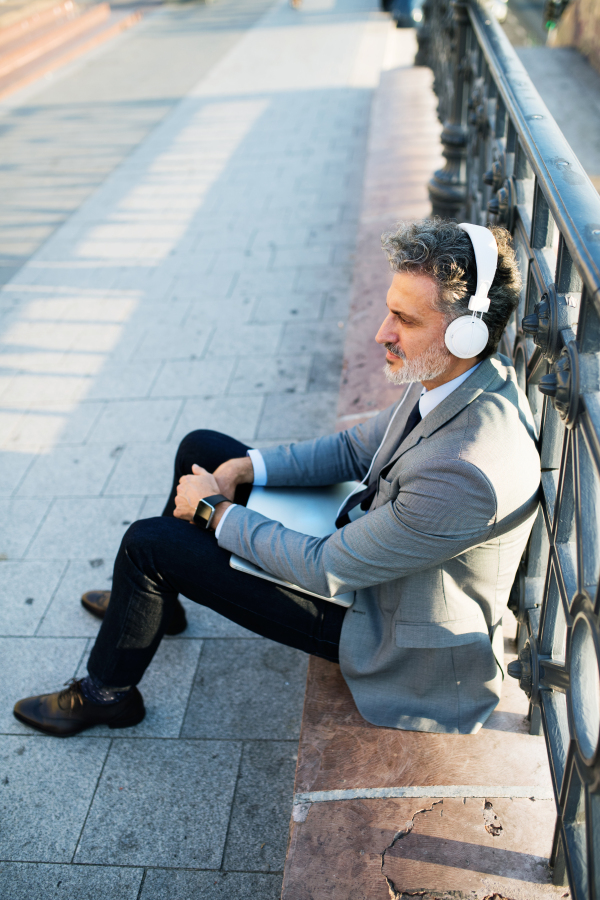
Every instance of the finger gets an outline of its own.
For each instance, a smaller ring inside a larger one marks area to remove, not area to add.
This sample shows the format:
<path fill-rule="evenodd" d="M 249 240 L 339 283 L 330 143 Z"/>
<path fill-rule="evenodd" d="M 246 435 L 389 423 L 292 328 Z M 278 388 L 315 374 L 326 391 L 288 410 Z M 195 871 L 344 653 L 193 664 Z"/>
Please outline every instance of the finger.
<path fill-rule="evenodd" d="M 208 474 L 206 470 L 200 466 L 196 464 L 192 464 L 192 471 L 195 475 Z"/>

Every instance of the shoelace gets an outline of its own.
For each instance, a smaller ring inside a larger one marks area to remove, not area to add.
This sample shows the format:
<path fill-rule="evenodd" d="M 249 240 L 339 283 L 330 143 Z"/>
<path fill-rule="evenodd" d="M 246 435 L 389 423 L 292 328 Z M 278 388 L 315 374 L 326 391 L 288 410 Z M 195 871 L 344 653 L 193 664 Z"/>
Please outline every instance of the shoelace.
<path fill-rule="evenodd" d="M 75 708 L 75 702 L 76 698 L 81 696 L 81 690 L 79 686 L 79 679 L 73 678 L 64 683 L 66 688 L 60 692 L 58 698 L 58 704 L 61 709 L 65 708 L 61 701 L 62 701 L 69 697 L 69 707 L 71 711 Z"/>

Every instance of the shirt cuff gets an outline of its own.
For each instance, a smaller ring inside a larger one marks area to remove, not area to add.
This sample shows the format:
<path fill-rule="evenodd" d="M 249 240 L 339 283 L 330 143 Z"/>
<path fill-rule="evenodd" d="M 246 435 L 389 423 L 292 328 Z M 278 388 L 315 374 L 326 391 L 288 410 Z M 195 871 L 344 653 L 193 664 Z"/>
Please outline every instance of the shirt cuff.
<path fill-rule="evenodd" d="M 218 541 L 219 536 L 224 523 L 229 513 L 237 504 L 233 504 L 227 508 L 224 512 L 215 530 L 215 536 Z"/>
<path fill-rule="evenodd" d="M 249 449 L 246 454 L 251 460 L 254 472 L 254 479 L 253 484 L 257 486 L 265 486 L 267 483 L 267 472 L 263 456 L 258 449 Z"/>

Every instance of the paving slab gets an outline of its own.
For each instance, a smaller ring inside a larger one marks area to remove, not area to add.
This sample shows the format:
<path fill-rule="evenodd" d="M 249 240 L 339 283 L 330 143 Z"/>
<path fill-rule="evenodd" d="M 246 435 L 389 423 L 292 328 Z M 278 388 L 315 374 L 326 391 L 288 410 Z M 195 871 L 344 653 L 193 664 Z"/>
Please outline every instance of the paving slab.
<path fill-rule="evenodd" d="M 106 362 L 98 376 L 90 386 L 87 392 L 87 399 L 118 400 L 143 398 L 148 396 L 155 382 L 162 363 L 156 358 L 152 360 L 137 361 L 133 362 L 117 360 Z"/>
<path fill-rule="evenodd" d="M 23 556 L 50 509 L 52 501 L 50 497 L 34 498 L 29 497 L 21 498 L 9 497 L 11 498 L 0 498 L 0 559 L 4 560 L 12 558 L 16 559 Z"/>
<path fill-rule="evenodd" d="M 30 731 L 28 737 L 0 735 L 0 817 L 2 824 L 0 831 L 0 860 L 71 862 L 110 744 L 106 738 L 90 738 L 69 742 L 58 739 L 30 736 Z M 30 800 L 32 782 L 39 785 L 34 805 Z"/>
<path fill-rule="evenodd" d="M 47 609 L 52 597 L 60 582 L 66 567 L 65 563 L 57 560 L 49 561 L 0 561 L 0 633 L 4 636 L 30 636 L 34 634 Z"/>
<path fill-rule="evenodd" d="M 94 617 L 81 606 L 80 599 L 84 592 L 91 589 L 110 590 L 112 581 L 113 559 L 98 557 L 85 560 L 65 560 L 63 566 L 64 573 L 49 605 L 45 611 L 36 633 L 41 637 L 95 637 L 99 628 L 99 620 Z M 49 565 L 49 563 L 30 562 L 30 565 Z"/>
<path fill-rule="evenodd" d="M 220 395 L 225 392 L 230 379 L 233 367 L 233 360 L 225 360 L 221 358 L 206 359 L 199 361 L 189 357 L 193 352 L 189 354 L 187 359 L 181 359 L 186 354 L 181 351 L 179 360 L 166 360 L 152 386 L 151 393 L 152 397 L 194 397 L 212 395 Z M 200 352 L 197 347 L 195 352 Z"/>
<path fill-rule="evenodd" d="M 273 875 L 235 872 L 211 872 L 166 870 L 158 868 L 148 870 L 139 900 L 188 900 L 192 897 L 196 900 L 231 900 L 232 897 L 256 900 L 279 900 L 281 884 L 281 877 L 278 873 Z"/>
<path fill-rule="evenodd" d="M 262 642 L 262 638 L 220 615 L 212 610 L 195 603 L 187 598 L 179 597 L 185 608 L 188 622 L 188 627 L 185 632 L 185 638 L 240 638 L 251 639 Z"/>
<path fill-rule="evenodd" d="M 290 355 L 266 359 L 258 357 L 251 357 L 238 362 L 231 377 L 229 389 L 229 394 L 252 393 L 262 394 L 266 392 L 278 394 L 283 393 L 287 394 L 305 391 L 312 363 L 312 357 L 306 356 Z"/>
<path fill-rule="evenodd" d="M 251 394 L 211 397 L 186 400 L 170 438 L 178 444 L 186 435 L 200 427 L 225 433 L 251 446 L 258 429 L 265 399 L 264 395 Z"/>
<path fill-rule="evenodd" d="M 99 497 L 80 499 L 59 499 L 55 501 L 38 534 L 29 549 L 29 558 L 50 559 L 61 558 L 67 547 L 71 559 L 114 559 L 123 535 L 131 523 L 136 520 L 142 501 L 142 497 L 106 498 Z M 24 504 L 35 502 L 28 497 L 19 501 Z"/>
<path fill-rule="evenodd" d="M 114 469 L 107 481 L 103 491 L 103 496 L 152 495 L 160 496 L 159 510 L 161 514 L 172 486 L 174 462 L 178 444 L 140 443 L 129 443 L 120 454 Z"/>
<path fill-rule="evenodd" d="M 323 293 L 318 291 L 302 292 L 289 290 L 284 292 L 249 294 L 248 302 L 252 304 L 250 321 L 260 323 L 276 321 L 286 322 L 306 319 L 313 320 L 320 317 L 323 306 Z"/>
<path fill-rule="evenodd" d="M 35 455 L 31 453 L 21 453 L 19 454 L 0 451 L 0 496 L 10 496 L 19 485 L 35 458 Z M 0 417 L 0 429 L 5 435 L 12 429 L 7 419 L 10 417 L 6 415 Z M 18 412 L 17 415 L 23 415 Z"/>
<path fill-rule="evenodd" d="M 179 315 L 173 302 L 169 307 L 171 314 L 169 323 L 155 324 L 155 316 L 147 316 L 147 321 L 151 322 L 133 355 L 133 360 L 191 360 L 201 356 L 212 333 L 211 324 L 211 312 L 215 317 L 216 311 L 209 299 L 202 304 L 202 319 L 190 323 L 189 316 L 199 305 L 199 284 L 196 278 L 195 289 L 191 287 L 186 290 L 180 280 L 173 289 L 183 300 L 179 302 L 182 322 L 178 322 Z"/>
<path fill-rule="evenodd" d="M 285 860 L 290 803 L 292 798 L 290 791 L 297 759 L 297 746 L 294 740 L 285 742 L 268 741 L 246 742 L 243 749 L 241 765 L 236 788 L 224 859 L 224 869 L 238 871 L 282 871 Z"/>
<path fill-rule="evenodd" d="M 166 493 L 163 493 L 159 495 L 147 495 L 144 500 L 140 509 L 139 519 L 152 518 L 157 516 L 161 516 L 165 506 Z M 164 473 L 160 475 L 164 478 Z"/>
<path fill-rule="evenodd" d="M 4 457 L 9 453 L 22 455 L 31 452 L 44 452 L 50 447 L 66 444 L 78 444 L 84 442 L 105 406 L 104 402 L 91 402 L 79 405 L 51 402 L 39 408 L 19 407 L 13 410 L 7 407 L 0 413 L 1 437 L 5 450 Z"/>
<path fill-rule="evenodd" d="M 236 332 L 232 333 L 229 325 L 222 324 L 214 331 L 207 349 L 207 357 L 222 357 L 224 348 L 228 353 L 235 354 L 243 353 L 248 356 L 255 356 L 263 354 L 271 355 L 274 347 L 278 345 L 281 335 L 281 325 L 277 324 L 252 324 L 245 327 L 242 332 Z"/>
<path fill-rule="evenodd" d="M 290 347 L 294 347 L 297 353 L 302 354 L 309 352 L 328 353 L 343 350 L 345 338 L 345 320 L 338 321 L 310 322 L 293 321 L 285 325 L 279 347 L 279 352 L 283 352 Z"/>
<path fill-rule="evenodd" d="M 96 900 L 99 896 L 115 900 L 137 900 L 144 872 L 141 868 L 41 864 L 0 862 L 0 895 L 15 900 L 48 900 L 48 898 L 77 898 L 77 900 Z"/>
<path fill-rule="evenodd" d="M 179 597 L 186 610 L 188 625 L 185 634 L 185 638 L 218 638 L 244 638 L 262 642 L 262 638 L 222 616 L 210 609 L 201 606 L 185 598 Z"/>
<path fill-rule="evenodd" d="M 266 399 L 257 436 L 263 440 L 277 440 L 282 442 L 308 439 L 316 437 L 334 430 L 338 396 L 338 390 L 334 389 L 327 391 L 314 391 L 304 394 L 271 394 Z M 338 369 L 337 378 L 332 374 L 330 380 L 339 382 L 341 374 Z"/>
<path fill-rule="evenodd" d="M 113 742 L 73 861 L 114 865 L 148 865 L 181 868 L 216 869 L 220 867 L 241 751 L 241 744 L 224 741 L 173 741 L 125 739 Z M 153 786 L 151 791 L 146 790 L 149 783 Z"/>
<path fill-rule="evenodd" d="M 325 394 L 333 392 L 339 393 L 340 378 L 343 360 L 343 355 L 341 351 L 333 351 L 329 353 L 314 353 L 308 383 L 308 393 L 321 392 Z"/>
<path fill-rule="evenodd" d="M 100 443 L 113 442 L 121 444 L 131 441 L 163 441 L 167 440 L 181 411 L 182 403 L 181 399 L 146 399 L 144 400 L 126 400 L 106 405 L 96 422 L 88 441 L 90 443 Z"/>
<path fill-rule="evenodd" d="M 80 446 L 65 446 L 53 448 L 50 452 L 38 455 L 16 490 L 18 497 L 63 497 L 90 496 L 99 495 L 115 467 L 119 454 L 119 448 L 113 444 L 98 444 L 85 450 Z"/>
<path fill-rule="evenodd" d="M 273 740 L 292 739 L 298 736 L 304 691 L 304 676 L 308 659 L 305 654 L 271 641 L 215 640 L 206 644 L 197 672 L 182 730 L 182 737 Z"/>

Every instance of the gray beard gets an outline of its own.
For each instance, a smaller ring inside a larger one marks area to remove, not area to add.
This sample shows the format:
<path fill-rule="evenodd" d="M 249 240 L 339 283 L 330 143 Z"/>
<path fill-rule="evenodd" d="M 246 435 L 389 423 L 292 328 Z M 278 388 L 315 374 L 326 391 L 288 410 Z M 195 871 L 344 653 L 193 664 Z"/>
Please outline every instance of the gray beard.
<path fill-rule="evenodd" d="M 398 370 L 392 369 L 392 364 L 386 362 L 383 370 L 388 382 L 397 385 L 435 380 L 448 369 L 451 355 L 443 342 L 428 347 L 419 357 L 408 360 L 403 352 L 397 345 L 385 344 L 386 349 L 403 360 L 403 366 Z"/>

